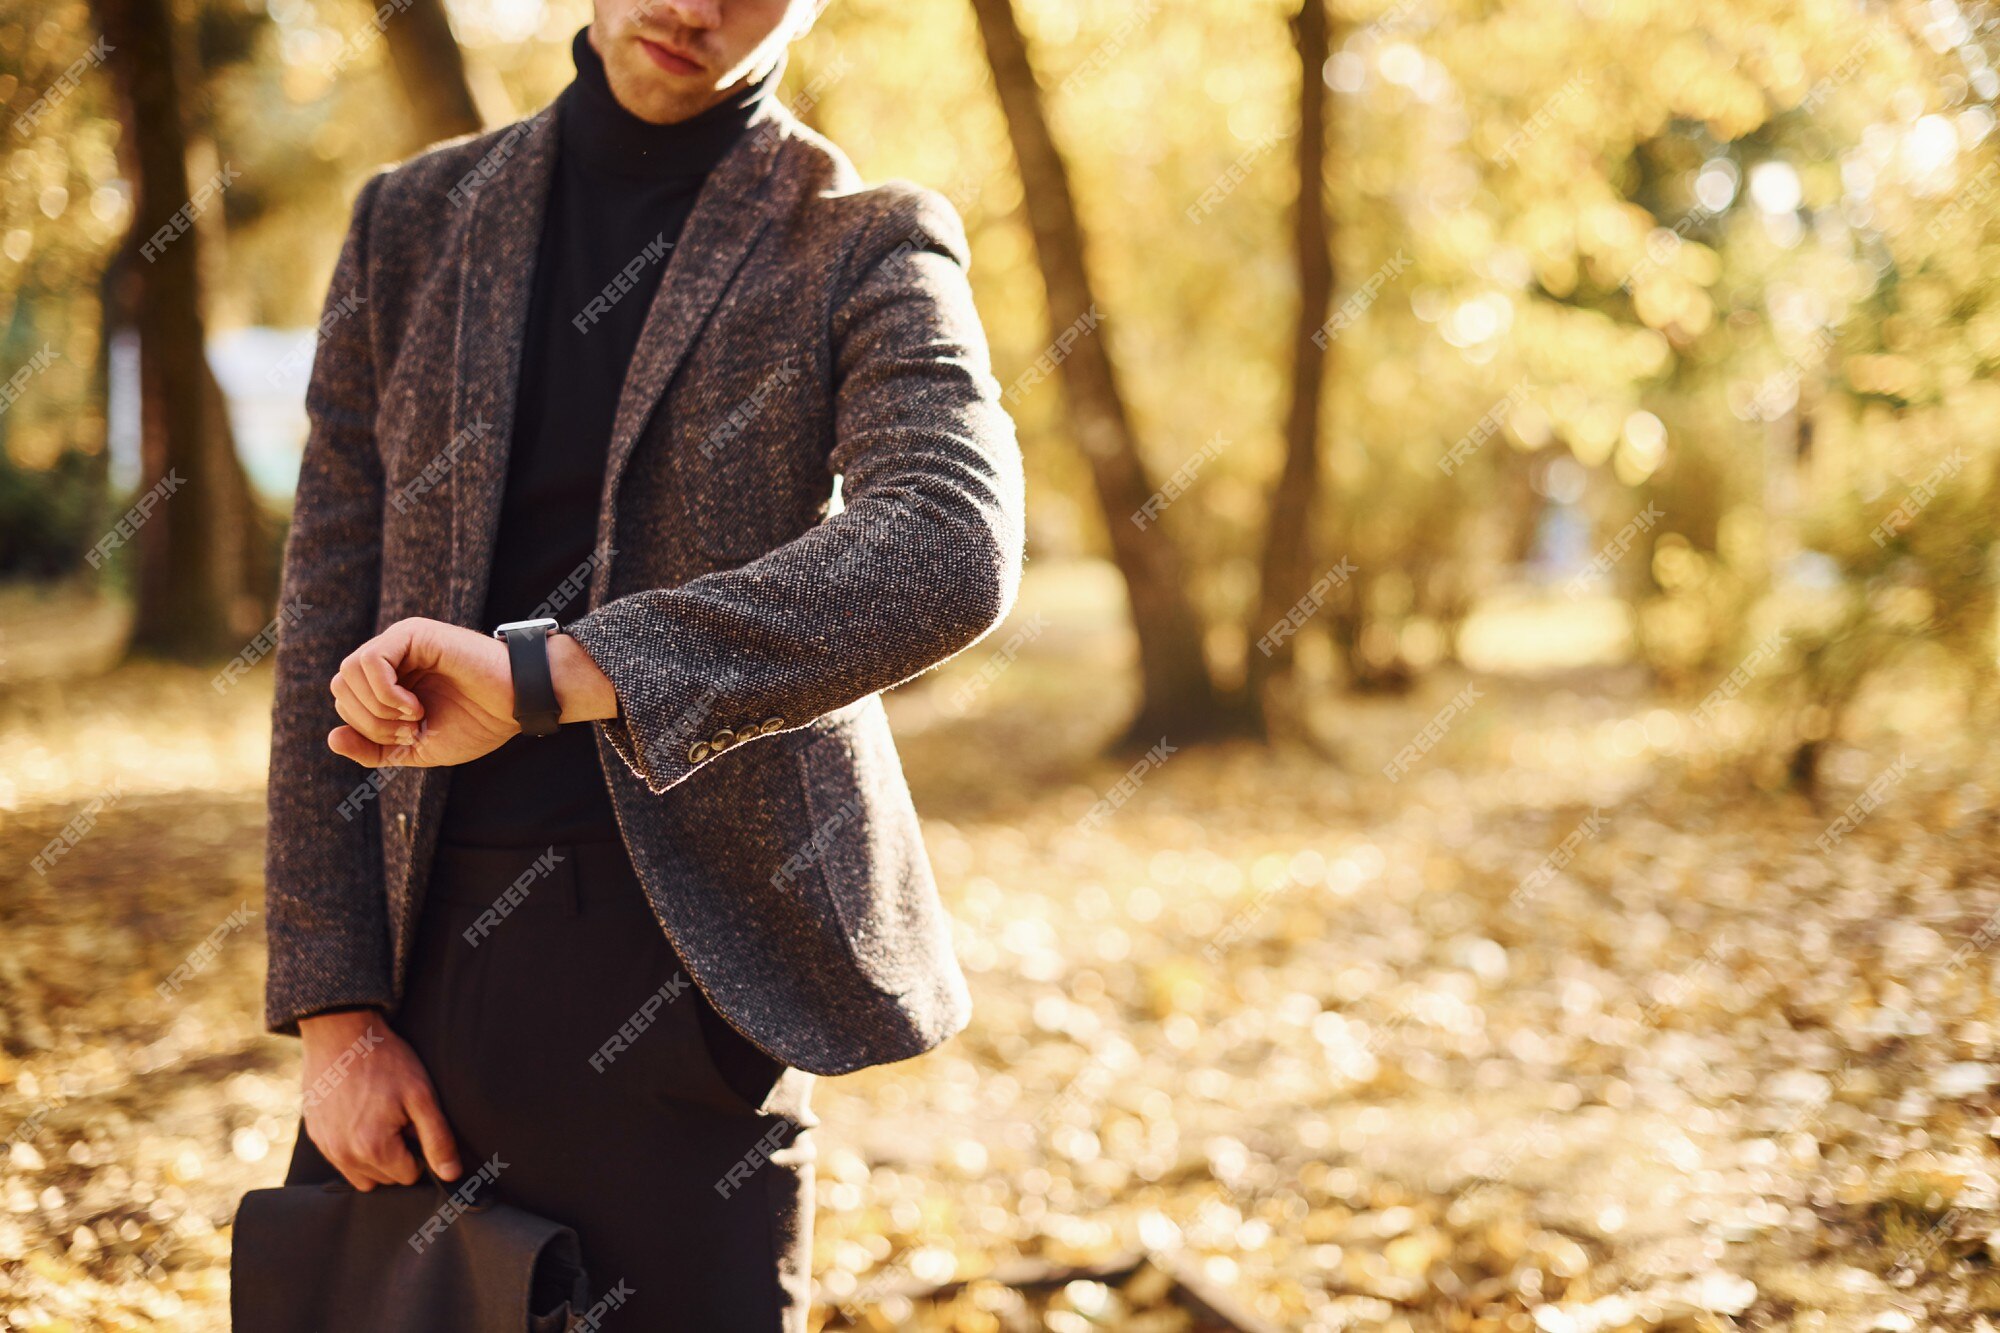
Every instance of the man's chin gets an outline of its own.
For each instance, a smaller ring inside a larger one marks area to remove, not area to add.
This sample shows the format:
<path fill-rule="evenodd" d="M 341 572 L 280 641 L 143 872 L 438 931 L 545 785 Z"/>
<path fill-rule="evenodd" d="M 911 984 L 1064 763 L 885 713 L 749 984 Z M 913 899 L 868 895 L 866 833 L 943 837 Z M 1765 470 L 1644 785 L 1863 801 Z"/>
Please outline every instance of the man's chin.
<path fill-rule="evenodd" d="M 628 57 L 614 66 L 607 63 L 607 71 L 614 95 L 622 106 L 633 114 L 652 123 L 663 124 L 685 119 L 714 100 L 714 88 L 705 71 L 692 75 L 673 75 L 655 65 L 634 39 L 628 51 L 619 53 Z"/>

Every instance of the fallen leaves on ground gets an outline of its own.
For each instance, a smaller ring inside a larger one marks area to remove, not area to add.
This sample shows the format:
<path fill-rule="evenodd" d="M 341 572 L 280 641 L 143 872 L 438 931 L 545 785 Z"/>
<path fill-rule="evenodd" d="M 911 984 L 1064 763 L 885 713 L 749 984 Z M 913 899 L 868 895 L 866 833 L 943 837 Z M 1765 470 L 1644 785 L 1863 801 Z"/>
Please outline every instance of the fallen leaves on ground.
<path fill-rule="evenodd" d="M 1209 1329 L 1163 1265 L 1272 1328 L 1500 1330 L 1985 1328 L 2000 1310 L 1996 970 L 2000 877 L 1995 773 L 1977 736 L 1938 742 L 1842 837 L 1827 831 L 1905 752 L 1892 735 L 1840 751 L 1818 805 L 1743 784 L 1686 712 L 1614 672 L 1561 681 L 1482 678 L 1482 698 L 1393 783 L 1381 770 L 1465 683 L 1444 677 L 1406 701 L 1327 700 L 1314 728 L 1329 745 L 1175 747 L 1137 774 L 1102 749 L 1123 695 L 1113 649 L 1080 618 L 1073 634 L 1060 621 L 962 711 L 982 650 L 891 703 L 977 1005 L 973 1027 L 930 1057 L 819 1084 L 818 1322 L 830 1327 L 974 1330 Z M 0 748 L 12 783 L 0 847 L 0 1128 L 12 1136 L 0 1184 L 0 1314 L 16 1329 L 224 1328 L 229 1221 L 241 1191 L 278 1180 L 296 1121 L 295 1048 L 261 1033 L 261 682 L 217 695 L 203 675 L 153 667 L 0 695 Z M 44 876 L 28 865 L 104 788 L 121 793 Z M 158 989 L 209 938 L 212 956 L 179 990 Z M 160 764 L 183 736 L 194 781 Z"/>

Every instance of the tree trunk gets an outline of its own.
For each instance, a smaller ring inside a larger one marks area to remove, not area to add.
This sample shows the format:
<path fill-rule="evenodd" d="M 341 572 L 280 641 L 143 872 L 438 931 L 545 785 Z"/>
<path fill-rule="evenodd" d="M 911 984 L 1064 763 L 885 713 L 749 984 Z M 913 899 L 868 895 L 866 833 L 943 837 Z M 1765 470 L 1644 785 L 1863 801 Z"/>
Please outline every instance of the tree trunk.
<path fill-rule="evenodd" d="M 1325 0 L 1303 0 L 1292 30 L 1301 70 L 1297 156 L 1298 196 L 1294 214 L 1294 259 L 1301 298 L 1293 341 L 1292 392 L 1286 427 L 1286 455 L 1269 503 L 1266 542 L 1262 556 L 1259 597 L 1246 651 L 1246 702 L 1266 728 L 1282 720 L 1287 731 L 1295 708 L 1283 695 L 1294 665 L 1295 636 L 1278 629 L 1297 607 L 1303 614 L 1318 610 L 1317 604 L 1300 604 L 1314 589 L 1312 524 L 1321 493 L 1320 422 L 1332 342 L 1322 348 L 1318 338 L 1336 289 L 1332 229 L 1325 198 L 1328 147 L 1326 65 L 1332 49 Z"/>
<path fill-rule="evenodd" d="M 1188 593 L 1180 551 L 1157 521 L 1144 530 L 1134 521 L 1154 492 L 1130 424 L 1085 262 L 1082 233 L 1064 164 L 1049 127 L 1026 46 L 1009 0 L 972 0 L 1020 171 L 1028 216 L 1045 285 L 1052 343 L 1069 348 L 1059 365 L 1082 451 L 1088 463 L 1115 560 L 1126 584 L 1138 645 L 1143 701 L 1126 739 L 1150 744 L 1163 735 L 1189 738 L 1221 728 L 1227 716 L 1206 663 L 1202 622 Z"/>
<path fill-rule="evenodd" d="M 136 551 L 136 601 L 132 650 L 196 661 L 236 652 L 262 621 L 267 598 L 253 553 L 263 527 L 206 359 L 199 284 L 199 229 L 190 220 L 201 209 L 217 208 L 231 168 L 191 189 L 181 108 L 182 84 L 166 0 L 93 0 L 119 98 L 123 127 L 120 149 L 133 197 L 132 223 L 120 264 L 125 289 L 106 311 L 128 310 L 140 341 L 141 502 L 145 509 L 129 539 Z"/>
<path fill-rule="evenodd" d="M 468 81 L 462 54 L 452 32 L 443 0 L 402 0 L 402 12 L 388 18 L 382 28 L 395 74 L 409 107 L 418 148 L 483 129 Z"/>

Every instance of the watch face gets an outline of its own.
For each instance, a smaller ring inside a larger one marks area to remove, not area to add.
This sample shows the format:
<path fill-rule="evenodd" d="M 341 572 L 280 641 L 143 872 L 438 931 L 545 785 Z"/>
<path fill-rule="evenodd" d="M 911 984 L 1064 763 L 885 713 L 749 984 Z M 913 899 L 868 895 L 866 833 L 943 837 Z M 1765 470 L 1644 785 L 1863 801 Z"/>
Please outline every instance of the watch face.
<path fill-rule="evenodd" d="M 495 637 L 502 637 L 509 631 L 539 628 L 552 633 L 558 629 L 558 622 L 552 618 L 545 617 L 536 619 L 508 622 L 496 626 L 493 632 Z"/>

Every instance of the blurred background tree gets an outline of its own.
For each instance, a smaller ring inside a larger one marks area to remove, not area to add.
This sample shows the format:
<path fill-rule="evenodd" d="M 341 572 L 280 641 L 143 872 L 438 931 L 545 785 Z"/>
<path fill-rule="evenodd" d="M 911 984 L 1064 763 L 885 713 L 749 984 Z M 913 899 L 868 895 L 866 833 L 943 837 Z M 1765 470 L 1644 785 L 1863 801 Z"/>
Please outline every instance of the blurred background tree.
<path fill-rule="evenodd" d="M 1158 733 L 1210 729 L 1223 709 L 1205 662 L 1202 626 L 1189 596 L 1184 562 L 1174 536 L 1155 522 L 1149 533 L 1140 523 L 1156 490 L 1132 426 L 1085 255 L 1085 244 L 1066 165 L 1052 135 L 1041 90 L 1010 0 L 974 0 L 994 84 L 1006 116 L 1047 299 L 1051 359 L 1059 359 L 1076 440 L 1087 463 L 1102 512 L 1103 529 L 1127 589 L 1138 648 L 1142 698 L 1129 738 L 1142 748 Z"/>
<path fill-rule="evenodd" d="M 276 584 L 271 525 L 253 498 L 229 425 L 222 391 L 203 352 L 207 345 L 200 279 L 201 241 L 220 242 L 222 224 L 210 208 L 234 175 L 228 162 L 191 184 L 190 161 L 214 162 L 213 146 L 203 139 L 198 155 L 187 131 L 183 42 L 164 0 L 94 0 L 93 9 L 120 110 L 121 170 L 131 186 L 131 220 L 125 242 L 106 268 L 104 320 L 108 329 L 129 329 L 137 342 L 142 496 L 159 499 L 158 511 L 135 532 L 137 573 L 131 646 L 134 650 L 196 660 L 229 655 L 262 623 Z"/>
<path fill-rule="evenodd" d="M 974 0 L 964 6 L 842 0 L 795 52 L 787 94 L 871 176 L 904 175 L 944 191 L 967 219 L 980 302 L 1032 472 L 1034 559 L 1109 557 L 1132 613 L 1131 737 L 1259 731 L 1272 698 L 1291 698 L 1274 732 L 1307 734 L 1344 691 L 1407 690 L 1438 667 L 1526 657 L 1548 667 L 1627 662 L 1691 701 L 1725 681 L 1715 739 L 1759 754 L 1766 779 L 1813 784 L 1817 755 L 1881 682 L 1921 674 L 1926 708 L 1983 708 L 1993 675 L 1995 254 L 1994 11 L 1987 5 L 1695 3 L 1207 0 L 1166 8 L 1140 0 Z M 584 4 L 414 3 L 373 11 L 350 0 L 157 0 L 176 27 L 187 180 L 239 173 L 172 256 L 199 269 L 198 309 L 248 472 L 270 512 L 282 512 L 301 423 L 268 401 L 296 393 L 305 339 L 358 181 L 413 145 L 524 114 L 560 90 Z M 130 447 L 156 418 L 132 393 L 121 241 L 149 219 L 141 124 L 119 124 L 118 59 L 93 56 L 93 7 L 8 0 L 0 15 L 0 85 L 12 124 L 0 225 L 5 370 L 26 373 L 0 422 L 0 573 L 136 598 L 135 645 L 157 647 L 147 571 L 173 568 L 177 523 L 209 531 L 208 567 L 241 569 L 226 624 L 242 634 L 241 600 L 269 593 L 247 522 L 174 497 L 160 535 L 113 552 L 108 579 L 84 558 L 168 455 Z M 1264 653 L 1271 626 L 1294 612 L 1303 628 Z M 187 424 L 207 396 L 175 388 Z"/>
<path fill-rule="evenodd" d="M 397 0 L 394 9 L 404 11 L 399 20 L 382 23 L 381 27 L 403 96 L 409 107 L 412 145 L 417 148 L 478 131 L 483 126 L 466 74 L 465 67 L 442 0 Z"/>

